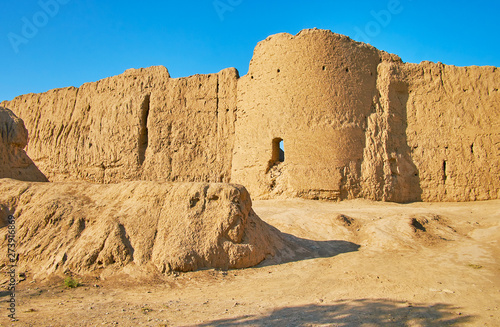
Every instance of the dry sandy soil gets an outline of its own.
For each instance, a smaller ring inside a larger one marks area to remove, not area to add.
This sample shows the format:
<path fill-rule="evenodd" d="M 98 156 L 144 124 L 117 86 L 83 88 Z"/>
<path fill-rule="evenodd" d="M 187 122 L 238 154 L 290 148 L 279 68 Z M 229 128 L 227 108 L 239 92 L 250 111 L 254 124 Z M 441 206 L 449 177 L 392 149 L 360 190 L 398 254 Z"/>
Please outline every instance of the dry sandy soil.
<path fill-rule="evenodd" d="M 2 313 L 0 319 L 3 326 L 234 326 L 500 326 L 500 201 L 465 203 L 432 203 L 396 204 L 358 200 L 335 203 L 300 200 L 254 201 L 254 211 L 265 221 L 281 230 L 298 253 L 293 260 L 269 259 L 256 268 L 229 271 L 209 270 L 167 276 L 163 279 L 142 281 L 116 277 L 106 280 L 82 279 L 83 286 L 73 289 L 64 288 L 61 278 L 43 283 L 26 280 L 18 286 L 17 323 L 7 320 L 7 291 L 0 292 Z"/>

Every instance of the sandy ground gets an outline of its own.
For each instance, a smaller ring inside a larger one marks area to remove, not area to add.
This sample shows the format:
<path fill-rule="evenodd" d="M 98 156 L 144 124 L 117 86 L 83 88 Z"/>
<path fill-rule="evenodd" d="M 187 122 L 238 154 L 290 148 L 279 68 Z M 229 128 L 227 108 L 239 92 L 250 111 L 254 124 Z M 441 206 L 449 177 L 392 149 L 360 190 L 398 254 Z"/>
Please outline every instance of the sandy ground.
<path fill-rule="evenodd" d="M 297 254 L 293 260 L 270 259 L 256 268 L 227 271 L 208 270 L 167 277 L 163 280 L 132 282 L 117 277 L 106 281 L 83 279 L 83 285 L 75 289 L 64 288 L 61 280 L 54 279 L 48 283 L 25 281 L 18 286 L 17 323 L 7 320 L 7 292 L 0 292 L 0 325 L 5 326 L 310 326 L 500 326 L 500 201 L 465 203 L 419 203 L 400 205 L 359 200 L 337 203 L 297 200 L 254 201 L 254 210 L 262 219 L 284 232 L 288 241 L 296 246 Z"/>

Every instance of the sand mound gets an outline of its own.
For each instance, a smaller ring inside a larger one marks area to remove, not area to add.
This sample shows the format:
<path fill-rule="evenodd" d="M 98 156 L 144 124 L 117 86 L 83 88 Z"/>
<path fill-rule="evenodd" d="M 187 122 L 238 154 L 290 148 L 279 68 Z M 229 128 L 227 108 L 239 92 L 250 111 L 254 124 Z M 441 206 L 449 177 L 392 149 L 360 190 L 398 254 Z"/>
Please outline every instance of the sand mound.
<path fill-rule="evenodd" d="M 322 253 L 326 252 L 334 255 L 339 253 L 355 251 L 357 246 L 361 251 L 385 252 L 394 250 L 398 251 L 403 249 L 414 250 L 425 248 L 433 249 L 454 244 L 458 241 L 464 241 L 468 236 L 468 230 L 458 226 L 455 221 L 456 217 L 447 212 L 439 213 L 433 212 L 432 207 L 424 210 L 407 205 L 381 203 L 364 200 L 345 201 L 341 203 L 310 201 L 263 200 L 256 200 L 255 205 L 256 211 L 259 216 L 265 218 L 266 222 L 278 228 L 283 232 L 303 239 L 310 239 L 315 241 L 309 243 L 301 241 L 293 243 L 302 245 L 317 254 L 311 257 L 323 257 Z M 284 252 L 293 249 L 295 245 L 287 243 Z M 277 252 L 277 257 L 281 257 L 281 252 Z M 283 237 L 288 242 L 290 237 Z M 328 247 L 337 249 L 330 251 Z"/>
<path fill-rule="evenodd" d="M 0 232 L 2 259 L 7 258 L 6 249 L 7 215 L 13 215 L 17 220 L 17 251 L 19 255 L 19 271 L 26 271 L 35 278 L 43 278 L 54 273 L 94 274 L 103 277 L 122 272 L 128 272 L 138 269 L 151 272 L 188 271 L 205 268 L 243 268 L 257 265 L 268 255 L 274 255 L 273 243 L 279 234 L 259 219 L 252 210 L 250 196 L 244 187 L 230 184 L 134 182 L 111 185 L 98 185 L 83 183 L 29 183 L 3 179 L 0 184 L 0 211 L 2 226 Z"/>
<path fill-rule="evenodd" d="M 359 230 L 354 231 L 361 241 L 360 244 L 369 248 L 382 250 L 393 249 L 425 247 L 432 247 L 446 244 L 451 241 L 455 241 L 460 239 L 465 236 L 457 231 L 454 227 L 450 226 L 450 222 L 444 217 L 431 213 L 420 213 L 418 214 L 410 214 L 391 216 L 383 218 L 376 218 L 371 221 L 365 221 Z"/>

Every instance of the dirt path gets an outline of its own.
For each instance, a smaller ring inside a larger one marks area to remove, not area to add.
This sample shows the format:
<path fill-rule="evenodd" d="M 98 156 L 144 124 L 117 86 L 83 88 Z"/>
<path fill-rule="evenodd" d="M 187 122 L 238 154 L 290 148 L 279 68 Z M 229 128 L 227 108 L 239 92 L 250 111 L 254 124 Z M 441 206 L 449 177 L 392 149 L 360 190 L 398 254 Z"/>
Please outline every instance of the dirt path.
<path fill-rule="evenodd" d="M 131 283 L 117 277 L 106 281 L 84 280 L 84 285 L 75 289 L 65 289 L 60 280 L 47 284 L 32 283 L 28 280 L 19 285 L 17 310 L 18 322 L 10 323 L 7 319 L 7 309 L 2 309 L 0 324 L 18 326 L 270 326 L 500 326 L 500 201 L 450 204 L 418 203 L 405 205 L 381 203 L 359 200 L 335 203 L 295 200 L 254 201 L 254 210 L 265 221 L 281 230 L 297 252 L 292 261 L 283 256 L 269 260 L 257 268 L 227 272 L 212 270 L 169 276 L 162 280 Z M 1 307 L 6 308 L 7 292 L 0 292 Z"/>

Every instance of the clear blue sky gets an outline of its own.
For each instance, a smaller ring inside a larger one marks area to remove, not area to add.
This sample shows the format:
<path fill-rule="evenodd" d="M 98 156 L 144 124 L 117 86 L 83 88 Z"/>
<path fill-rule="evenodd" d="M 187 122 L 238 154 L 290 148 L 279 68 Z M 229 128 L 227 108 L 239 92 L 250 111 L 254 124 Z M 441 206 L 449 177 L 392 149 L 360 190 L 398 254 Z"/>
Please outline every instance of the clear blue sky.
<path fill-rule="evenodd" d="M 281 32 L 296 34 L 302 29 L 316 27 L 347 35 L 359 41 L 366 41 L 380 49 L 397 54 L 406 62 L 418 62 L 425 60 L 460 66 L 473 65 L 487 65 L 500 66 L 500 1 L 419 1 L 415 0 L 351 1 L 206 0 L 198 1 L 32 0 L 4 1 L 0 8 L 0 74 L 0 100 L 9 100 L 18 95 L 33 92 L 43 92 L 53 88 L 75 86 L 121 73 L 127 69 L 160 65 L 166 66 L 174 78 L 199 73 L 215 73 L 227 67 L 236 67 L 242 75 L 246 74 L 255 45 L 269 35 Z"/>

